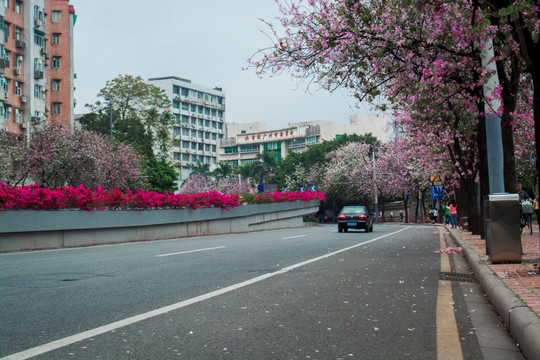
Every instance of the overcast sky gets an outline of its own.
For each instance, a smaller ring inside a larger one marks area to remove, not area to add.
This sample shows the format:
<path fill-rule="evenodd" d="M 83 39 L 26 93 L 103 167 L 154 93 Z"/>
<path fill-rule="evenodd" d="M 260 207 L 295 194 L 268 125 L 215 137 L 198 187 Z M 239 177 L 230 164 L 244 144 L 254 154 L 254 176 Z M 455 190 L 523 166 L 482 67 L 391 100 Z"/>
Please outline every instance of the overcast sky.
<path fill-rule="evenodd" d="M 74 29 L 74 62 L 77 75 L 75 96 L 77 100 L 76 113 L 87 112 L 84 104 L 96 102 L 99 91 L 107 81 L 121 74 L 140 75 L 146 80 L 153 77 L 174 76 L 189 79 L 194 83 L 210 87 L 221 87 L 226 94 L 226 121 L 240 123 L 258 121 L 267 122 L 269 129 L 284 128 L 290 122 L 323 120 L 346 125 L 352 113 L 367 113 L 370 106 L 362 105 L 359 109 L 349 93 L 337 91 L 332 94 L 313 85 L 306 91 L 306 84 L 297 85 L 286 73 L 273 78 L 267 77 L 259 79 L 253 69 L 245 70 L 248 58 L 259 49 L 269 47 L 273 42 L 260 31 L 269 32 L 267 27 L 259 18 L 274 22 L 279 9 L 274 0 L 154 0 L 150 1 L 134 0 L 70 0 L 78 16 Z"/>

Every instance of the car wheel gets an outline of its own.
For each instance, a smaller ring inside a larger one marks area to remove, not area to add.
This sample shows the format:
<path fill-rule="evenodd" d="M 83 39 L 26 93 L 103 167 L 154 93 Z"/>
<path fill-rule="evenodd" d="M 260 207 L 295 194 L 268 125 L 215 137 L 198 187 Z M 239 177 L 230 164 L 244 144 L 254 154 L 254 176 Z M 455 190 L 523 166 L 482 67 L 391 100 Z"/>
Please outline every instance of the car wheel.
<path fill-rule="evenodd" d="M 346 227 L 344 227 L 344 231 L 347 232 L 348 232 L 348 228 Z"/>
<path fill-rule="evenodd" d="M 342 227 L 338 226 L 338 231 L 340 234 L 343 230 Z"/>

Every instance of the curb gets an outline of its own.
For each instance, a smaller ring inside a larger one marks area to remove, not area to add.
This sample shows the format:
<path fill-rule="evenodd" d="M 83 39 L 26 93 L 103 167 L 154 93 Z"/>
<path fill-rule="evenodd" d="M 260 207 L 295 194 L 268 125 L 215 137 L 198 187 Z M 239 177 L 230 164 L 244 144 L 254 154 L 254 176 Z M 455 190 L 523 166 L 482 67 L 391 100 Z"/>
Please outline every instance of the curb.
<path fill-rule="evenodd" d="M 462 247 L 465 258 L 471 267 L 473 272 L 486 293 L 488 298 L 500 316 L 513 337 L 515 338 L 522 353 L 528 359 L 540 359 L 540 320 L 536 314 L 517 297 L 487 265 L 479 256 L 476 252 L 469 247 L 453 230 L 446 228 L 455 241 Z"/>

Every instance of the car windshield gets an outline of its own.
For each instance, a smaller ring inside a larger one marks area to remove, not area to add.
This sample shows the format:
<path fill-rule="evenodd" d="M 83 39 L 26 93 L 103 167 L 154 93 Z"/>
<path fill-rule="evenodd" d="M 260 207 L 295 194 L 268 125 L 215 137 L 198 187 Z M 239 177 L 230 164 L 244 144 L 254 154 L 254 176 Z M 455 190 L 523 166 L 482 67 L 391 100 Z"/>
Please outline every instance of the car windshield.
<path fill-rule="evenodd" d="M 347 206 L 343 208 L 341 212 L 342 214 L 347 213 L 365 214 L 366 212 L 366 208 L 363 206 Z"/>

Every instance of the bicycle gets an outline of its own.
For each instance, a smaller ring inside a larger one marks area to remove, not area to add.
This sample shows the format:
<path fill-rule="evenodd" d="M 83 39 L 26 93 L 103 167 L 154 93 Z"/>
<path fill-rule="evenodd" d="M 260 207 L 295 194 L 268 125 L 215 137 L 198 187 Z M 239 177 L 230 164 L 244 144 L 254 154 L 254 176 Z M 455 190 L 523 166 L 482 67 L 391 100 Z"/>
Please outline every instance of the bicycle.
<path fill-rule="evenodd" d="M 466 231 L 468 228 L 468 217 L 461 217 L 459 220 L 458 224 L 458 228 L 464 231 Z"/>
<path fill-rule="evenodd" d="M 520 221 L 520 234 L 522 234 L 525 227 L 528 226 L 529 230 L 529 235 L 533 235 L 532 220 L 532 204 L 524 202 L 521 204 Z"/>

